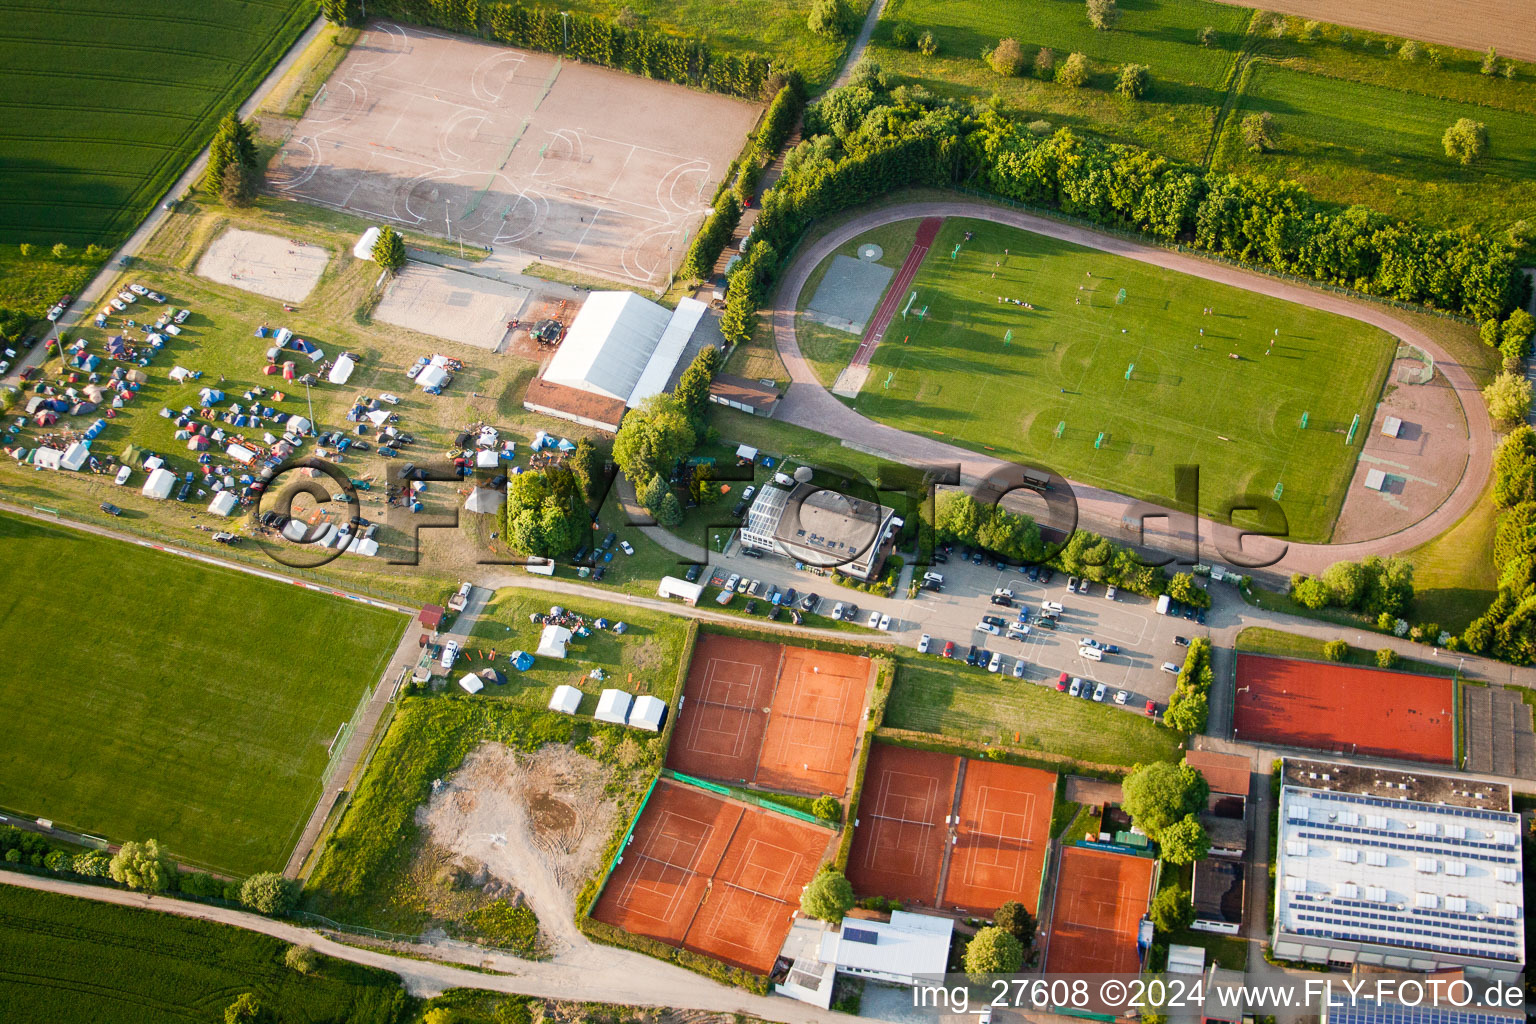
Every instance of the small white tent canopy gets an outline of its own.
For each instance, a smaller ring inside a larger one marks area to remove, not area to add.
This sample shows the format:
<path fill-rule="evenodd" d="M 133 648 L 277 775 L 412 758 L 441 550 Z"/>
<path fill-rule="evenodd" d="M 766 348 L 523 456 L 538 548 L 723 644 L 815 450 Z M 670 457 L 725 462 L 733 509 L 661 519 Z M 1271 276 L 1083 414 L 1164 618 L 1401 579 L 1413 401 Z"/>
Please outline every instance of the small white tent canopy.
<path fill-rule="evenodd" d="M 651 695 L 644 695 L 635 699 L 628 718 L 628 724 L 633 727 L 654 732 L 659 732 L 666 713 L 666 703 Z"/>
<path fill-rule="evenodd" d="M 415 380 L 420 387 L 425 388 L 441 385 L 447 378 L 447 371 L 439 366 L 430 365 L 423 368 Z"/>
<path fill-rule="evenodd" d="M 280 532 L 283 537 L 295 543 L 304 542 L 308 532 L 308 525 L 302 519 L 290 519 L 283 526 Z"/>
<path fill-rule="evenodd" d="M 297 435 L 303 435 L 310 431 L 312 425 L 310 420 L 302 416 L 296 415 L 289 418 L 284 425 L 287 432 Z"/>
<path fill-rule="evenodd" d="M 163 500 L 169 496 L 177 478 L 173 473 L 161 467 L 154 470 L 146 481 L 141 492 L 145 496 L 157 500 Z"/>
<path fill-rule="evenodd" d="M 737 449 L 736 454 L 739 458 L 755 461 L 759 452 L 756 448 L 746 444 L 740 444 Z"/>
<path fill-rule="evenodd" d="M 536 654 L 540 656 L 564 659 L 566 655 L 566 649 L 572 635 L 570 630 L 560 626 L 552 625 L 547 625 L 542 632 Z"/>
<path fill-rule="evenodd" d="M 391 413 L 386 410 L 373 410 L 366 414 L 370 422 L 377 426 L 382 426 L 388 423 Z"/>
<path fill-rule="evenodd" d="M 254 450 L 242 444 L 232 443 L 227 446 L 226 453 L 229 458 L 242 465 L 250 465 L 254 460 L 257 454 Z"/>
<path fill-rule="evenodd" d="M 222 516 L 229 516 L 238 505 L 238 500 L 234 492 L 227 490 L 221 490 L 214 497 L 207 509 L 211 514 Z"/>
<path fill-rule="evenodd" d="M 464 505 L 465 511 L 484 514 L 496 513 L 506 502 L 505 493 L 492 488 L 476 487 L 467 497 Z"/>
<path fill-rule="evenodd" d="M 81 442 L 74 442 L 62 455 L 59 468 L 69 471 L 78 471 L 85 463 L 89 455 L 89 449 L 87 445 Z"/>
<path fill-rule="evenodd" d="M 697 605 L 705 587 L 701 584 L 692 583 L 680 578 L 665 575 L 660 582 L 657 595 L 664 598 L 681 597 L 690 606 Z"/>
<path fill-rule="evenodd" d="M 496 468 L 500 461 L 498 451 L 487 449 L 483 449 L 476 452 L 476 468 Z"/>
<path fill-rule="evenodd" d="M 550 710 L 571 715 L 576 714 L 580 706 L 582 695 L 581 691 L 575 687 L 567 684 L 563 684 L 556 687 L 548 706 Z"/>
<path fill-rule="evenodd" d="M 329 382 L 335 384 L 345 384 L 350 377 L 356 365 L 354 360 L 348 355 L 344 353 L 338 357 L 328 375 Z"/>
<path fill-rule="evenodd" d="M 631 702 L 631 697 L 622 691 L 615 689 L 605 689 L 601 694 L 597 710 L 594 716 L 597 720 L 613 724 L 622 725 L 626 724 Z"/>
<path fill-rule="evenodd" d="M 473 673 L 467 673 L 459 681 L 459 685 L 470 694 L 474 694 L 479 692 L 484 688 L 484 684 L 480 677 Z"/>
<path fill-rule="evenodd" d="M 63 453 L 56 449 L 44 447 L 40 447 L 36 451 L 34 458 L 34 465 L 39 468 L 57 470 L 61 465 Z"/>
<path fill-rule="evenodd" d="M 360 236 L 354 247 L 354 257 L 358 259 L 367 260 L 372 258 L 373 249 L 378 240 L 381 231 L 379 226 L 371 226 Z"/>

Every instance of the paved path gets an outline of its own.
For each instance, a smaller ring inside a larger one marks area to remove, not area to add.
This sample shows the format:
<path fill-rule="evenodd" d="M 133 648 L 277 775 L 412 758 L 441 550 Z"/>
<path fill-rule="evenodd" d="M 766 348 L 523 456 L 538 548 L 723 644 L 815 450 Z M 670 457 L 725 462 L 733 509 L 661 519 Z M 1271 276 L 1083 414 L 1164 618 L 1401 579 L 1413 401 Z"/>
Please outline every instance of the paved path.
<path fill-rule="evenodd" d="M 1285 554 L 1274 567 L 1259 575 L 1274 580 L 1294 572 L 1318 572 L 1334 561 L 1402 551 L 1439 536 L 1474 506 L 1491 469 L 1494 436 L 1483 401 L 1469 374 L 1432 339 L 1381 307 L 1232 267 L 1113 237 L 982 201 L 959 199 L 910 203 L 867 211 L 807 246 L 784 275 L 773 304 L 773 324 L 778 350 L 794 384 L 781 401 L 777 417 L 905 463 L 960 464 L 963 481 L 975 481 L 1007 463 L 955 446 L 876 423 L 844 405 L 822 386 L 799 348 L 794 328 L 795 301 L 813 269 L 840 245 L 876 227 L 896 221 L 932 217 L 976 217 L 1356 319 L 1382 329 L 1431 353 L 1444 377 L 1461 398 L 1469 430 L 1469 458 L 1463 477 L 1447 499 L 1420 522 L 1389 536 L 1350 544 L 1288 544 L 1282 549 L 1273 542 L 1254 538 L 1240 546 L 1235 529 L 1200 519 L 1199 540 L 1208 554 L 1214 539 L 1220 561 L 1237 563 L 1230 553 Z M 1121 542 L 1136 539 L 1126 526 L 1127 515 L 1169 515 L 1174 540 L 1193 545 L 1197 532 L 1192 517 L 1072 480 L 1079 507 L 1080 524 Z"/>
<path fill-rule="evenodd" d="M 316 930 L 238 910 L 166 898 L 151 898 L 132 892 L 1 870 L 0 884 L 59 893 L 129 907 L 218 922 L 266 934 L 288 942 L 308 944 L 327 956 L 396 973 L 414 996 L 429 997 L 452 988 L 468 988 L 560 999 L 745 1014 L 792 1024 L 837 1024 L 850 1018 L 785 998 L 758 996 L 738 988 L 726 986 L 639 953 L 582 941 L 582 945 L 547 962 L 531 962 L 454 944 L 406 947 L 412 955 L 439 957 L 461 955 L 475 970 L 430 960 L 409 959 L 380 950 L 339 943 Z"/>
<path fill-rule="evenodd" d="M 879 19 L 886 5 L 887 0 L 874 0 L 862 24 L 858 35 L 849 49 L 840 72 L 827 91 L 841 87 L 847 84 L 854 68 L 866 49 Z"/>

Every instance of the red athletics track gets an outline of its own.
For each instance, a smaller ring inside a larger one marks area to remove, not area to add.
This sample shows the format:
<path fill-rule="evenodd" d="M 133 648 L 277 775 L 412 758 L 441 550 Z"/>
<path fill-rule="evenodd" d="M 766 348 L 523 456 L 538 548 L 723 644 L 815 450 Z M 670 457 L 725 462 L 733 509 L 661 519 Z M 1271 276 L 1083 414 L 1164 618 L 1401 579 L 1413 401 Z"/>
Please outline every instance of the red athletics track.
<path fill-rule="evenodd" d="M 913 246 L 866 329 L 863 339 L 850 362 L 850 366 L 867 366 L 874 350 L 883 338 L 885 332 L 901 305 L 906 300 L 907 292 L 942 225 L 944 218 L 924 218 L 918 228 Z"/>
<path fill-rule="evenodd" d="M 1314 749 L 1449 765 L 1455 761 L 1454 687 L 1451 678 L 1241 653 L 1237 657 L 1237 697 L 1233 724 L 1238 739 Z"/>

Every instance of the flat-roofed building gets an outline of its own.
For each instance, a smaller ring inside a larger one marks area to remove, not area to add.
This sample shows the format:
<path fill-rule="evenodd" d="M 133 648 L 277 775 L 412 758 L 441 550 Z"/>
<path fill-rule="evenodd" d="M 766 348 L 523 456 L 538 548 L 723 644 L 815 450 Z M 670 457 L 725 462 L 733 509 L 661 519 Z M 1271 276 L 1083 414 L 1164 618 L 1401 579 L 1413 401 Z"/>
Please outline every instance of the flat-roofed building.
<path fill-rule="evenodd" d="M 891 546 L 892 537 L 903 524 L 888 507 L 808 483 L 797 483 L 789 488 L 771 484 L 763 486 L 752 503 L 741 531 L 742 546 L 776 553 L 811 566 L 834 569 L 867 582 L 877 577 Z"/>

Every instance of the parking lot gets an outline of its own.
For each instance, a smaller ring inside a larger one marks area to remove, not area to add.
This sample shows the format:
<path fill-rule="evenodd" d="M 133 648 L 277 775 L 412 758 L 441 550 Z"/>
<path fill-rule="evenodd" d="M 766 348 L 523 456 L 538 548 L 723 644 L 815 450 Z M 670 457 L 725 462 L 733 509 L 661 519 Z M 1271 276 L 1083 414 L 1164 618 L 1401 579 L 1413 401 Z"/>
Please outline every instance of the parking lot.
<path fill-rule="evenodd" d="M 1176 676 L 1160 668 L 1166 661 L 1182 665 L 1186 651 L 1173 638 L 1206 635 L 1210 630 L 1194 621 L 1156 614 L 1156 601 L 1123 591 L 1111 602 L 1103 585 L 1094 583 L 1088 596 L 1067 592 L 1068 576 L 1057 571 L 1048 586 L 1030 582 L 1024 572 L 959 561 L 958 549 L 947 563 L 929 567 L 945 577 L 941 592 L 921 591 L 917 598 L 883 598 L 842 588 L 780 557 L 747 558 L 733 546 L 729 554 L 711 553 L 712 567 L 761 581 L 763 594 L 771 586 L 818 594 L 823 600 L 821 612 L 828 615 L 837 601 L 858 605 L 862 624 L 872 610 L 891 615 L 890 640 L 915 649 L 924 633 L 931 637 L 929 654 L 940 657 L 946 642 L 954 642 L 959 659 L 972 644 L 1002 654 L 1001 674 L 1013 677 L 1015 663 L 1022 659 L 1026 667 L 1019 684 L 1055 686 L 1061 672 L 1106 686 L 1106 702 L 1120 689 L 1127 691 L 1125 709 L 1141 714 L 1150 698 L 1161 713 L 1173 691 Z M 1022 607 L 1029 609 L 1030 633 L 1020 640 L 977 630 L 983 616 L 995 615 L 1011 624 Z M 1120 651 L 1093 662 L 1079 653 L 1080 641 L 1091 638 L 1104 645 L 1117 645 Z M 1035 626 L 1043 600 L 1062 604 L 1055 631 Z M 1226 621 L 1222 601 L 1236 601 L 1219 586 L 1211 591 L 1216 602 L 1207 616 L 1208 626 L 1217 627 Z M 989 599 L 999 587 L 1013 590 L 1013 607 L 993 606 Z M 920 580 L 925 568 L 917 567 L 914 575 Z"/>

